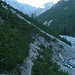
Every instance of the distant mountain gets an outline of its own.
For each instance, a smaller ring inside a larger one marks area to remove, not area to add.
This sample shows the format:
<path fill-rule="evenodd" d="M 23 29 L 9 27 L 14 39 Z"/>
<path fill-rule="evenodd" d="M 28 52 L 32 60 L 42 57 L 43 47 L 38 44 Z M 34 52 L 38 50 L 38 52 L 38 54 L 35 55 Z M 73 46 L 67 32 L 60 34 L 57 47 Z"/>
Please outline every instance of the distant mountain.
<path fill-rule="evenodd" d="M 25 14 L 29 14 L 27 15 L 32 16 L 33 13 L 35 17 L 36 16 L 37 16 L 41 14 L 52 7 L 54 4 L 53 2 L 49 2 L 44 4 L 43 7 L 45 8 L 43 8 L 39 6 L 39 8 L 34 7 L 25 3 L 26 4 L 20 3 L 16 0 L 2 0 L 4 1 L 11 6 L 24 13 Z"/>
<path fill-rule="evenodd" d="M 39 18 L 37 18 L 39 22 L 43 23 L 44 25 L 48 25 L 49 27 L 55 31 L 60 34 L 69 35 L 75 36 L 75 0 L 61 0 L 56 4 L 49 10 L 45 12 L 39 16 L 37 17 Z"/>
<path fill-rule="evenodd" d="M 31 16 L 31 14 L 35 12 L 37 9 L 36 7 L 32 7 L 31 5 L 20 3 L 16 0 L 2 0 L 4 1 L 11 6 L 16 9 L 24 13 L 25 14 L 29 14 L 27 15 Z"/>
<path fill-rule="evenodd" d="M 51 8 L 54 4 L 53 2 L 49 2 L 45 3 L 42 7 L 39 7 L 34 13 L 33 12 L 34 16 L 38 16 L 46 11 Z"/>

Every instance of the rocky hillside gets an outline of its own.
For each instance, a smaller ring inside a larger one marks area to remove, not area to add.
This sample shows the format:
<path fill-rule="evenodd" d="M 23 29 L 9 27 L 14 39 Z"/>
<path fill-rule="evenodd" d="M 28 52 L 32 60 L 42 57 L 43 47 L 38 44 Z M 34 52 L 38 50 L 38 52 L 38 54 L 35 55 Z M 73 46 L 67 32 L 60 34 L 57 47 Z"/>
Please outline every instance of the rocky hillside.
<path fill-rule="evenodd" d="M 75 7 L 75 0 L 60 0 L 57 4 L 52 7 L 54 8 L 52 8 L 41 15 L 37 18 L 39 22 L 43 23 L 43 24 L 48 26 L 55 31 L 60 34 L 67 35 L 75 36 L 75 20 L 74 22 L 75 18 L 75 9 L 74 11 Z"/>
<path fill-rule="evenodd" d="M 74 67 L 73 63 L 72 63 L 68 60 L 71 59 L 75 57 L 75 49 L 70 46 L 67 44 L 65 43 L 70 43 L 67 41 L 62 39 L 54 32 L 42 25 L 35 20 L 31 18 L 26 15 L 25 15 L 19 11 L 11 7 L 5 3 L 1 1 L 0 2 L 0 75 L 68 75 L 69 72 L 69 75 L 74 75 L 74 71 L 73 67 Z M 62 40 L 65 41 L 65 42 L 60 41 Z M 71 63 L 70 64 L 68 63 L 67 62 L 67 61 Z M 72 68 L 72 69 L 69 67 L 70 65 Z M 59 40 L 60 38 L 61 40 Z M 73 59 L 72 61 L 74 61 Z M 68 74 L 67 72 L 68 70 Z"/>

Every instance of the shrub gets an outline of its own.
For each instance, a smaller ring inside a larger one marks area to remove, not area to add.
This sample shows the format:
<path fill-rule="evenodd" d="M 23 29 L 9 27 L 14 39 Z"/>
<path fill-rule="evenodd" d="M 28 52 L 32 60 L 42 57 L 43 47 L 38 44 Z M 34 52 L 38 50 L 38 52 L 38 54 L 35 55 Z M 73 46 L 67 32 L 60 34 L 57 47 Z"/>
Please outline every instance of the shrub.
<path fill-rule="evenodd" d="M 56 42 L 57 42 L 56 38 L 52 38 L 51 41 Z"/>

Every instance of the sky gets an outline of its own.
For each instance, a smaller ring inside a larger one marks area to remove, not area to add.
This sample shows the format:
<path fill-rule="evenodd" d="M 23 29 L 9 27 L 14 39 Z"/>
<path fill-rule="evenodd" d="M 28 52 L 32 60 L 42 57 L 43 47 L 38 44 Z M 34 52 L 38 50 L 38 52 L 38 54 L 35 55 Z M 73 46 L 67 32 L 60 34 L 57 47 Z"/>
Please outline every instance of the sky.
<path fill-rule="evenodd" d="M 32 6 L 37 7 L 38 7 L 44 4 L 45 3 L 50 2 L 54 2 L 55 3 L 59 1 L 60 0 L 16 0 L 21 3 L 26 3 Z"/>

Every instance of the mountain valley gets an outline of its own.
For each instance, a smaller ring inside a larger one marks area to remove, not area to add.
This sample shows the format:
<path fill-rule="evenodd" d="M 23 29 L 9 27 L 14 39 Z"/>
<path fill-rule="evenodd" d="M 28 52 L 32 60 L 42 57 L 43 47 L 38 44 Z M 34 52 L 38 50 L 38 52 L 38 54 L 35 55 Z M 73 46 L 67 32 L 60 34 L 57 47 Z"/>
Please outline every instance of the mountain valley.
<path fill-rule="evenodd" d="M 2 1 L 0 1 L 0 75 L 74 75 L 75 73 L 74 65 L 75 63 L 75 48 L 71 46 L 71 43 L 66 40 L 67 39 L 62 38 L 55 32 L 46 26 L 43 25 L 33 18 L 29 17 L 28 15 L 24 14 L 16 9 L 12 7 L 6 3 Z"/>

